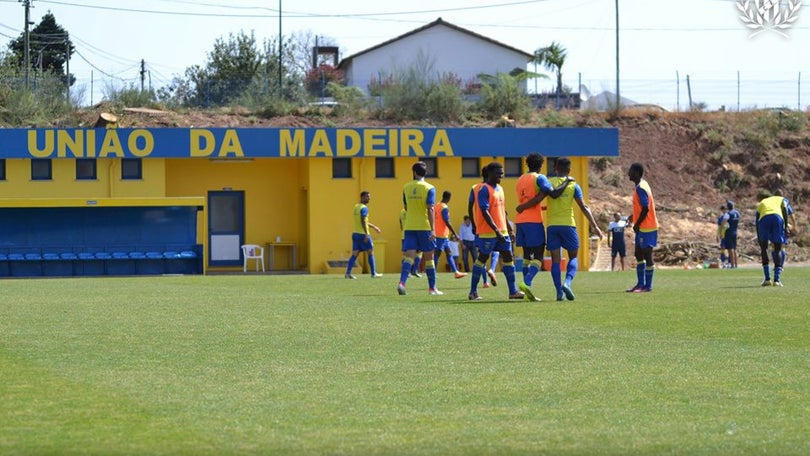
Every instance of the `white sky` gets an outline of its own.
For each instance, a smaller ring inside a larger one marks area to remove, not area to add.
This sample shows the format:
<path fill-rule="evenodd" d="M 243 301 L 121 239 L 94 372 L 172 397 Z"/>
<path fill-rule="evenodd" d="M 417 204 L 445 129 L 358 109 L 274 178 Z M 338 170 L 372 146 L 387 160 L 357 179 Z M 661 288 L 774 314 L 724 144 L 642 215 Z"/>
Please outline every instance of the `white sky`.
<path fill-rule="evenodd" d="M 79 54 L 70 61 L 70 71 L 78 78 L 75 86 L 86 90 L 86 103 L 101 101 L 106 87 L 139 82 L 139 60 L 145 59 L 153 87 L 158 88 L 193 64 L 203 65 L 216 39 L 240 32 L 255 32 L 258 41 L 279 35 L 279 4 L 283 35 L 307 31 L 336 40 L 343 58 L 441 18 L 446 21 L 530 53 L 557 40 L 569 53 L 563 69 L 564 84 L 576 89 L 579 79 L 595 94 L 604 90 L 615 91 L 616 58 L 615 25 L 615 0 L 412 0 L 405 2 L 370 0 L 205 0 L 199 1 L 177 0 L 32 0 L 31 20 L 37 24 L 49 9 L 61 26 L 67 30 Z M 782 0 L 783 8 L 799 5 L 794 22 L 780 34 L 771 30 L 745 29 L 736 4 L 763 0 L 619 0 L 620 94 L 637 102 L 659 104 L 671 110 L 688 108 L 686 76 L 690 78 L 692 99 L 718 109 L 722 104 L 731 109 L 773 106 L 810 107 L 810 3 L 802 5 L 799 0 Z M 23 32 L 24 6 L 17 0 L 0 0 L 0 41 L 4 46 Z M 552 91 L 553 82 L 538 81 L 538 91 Z"/>

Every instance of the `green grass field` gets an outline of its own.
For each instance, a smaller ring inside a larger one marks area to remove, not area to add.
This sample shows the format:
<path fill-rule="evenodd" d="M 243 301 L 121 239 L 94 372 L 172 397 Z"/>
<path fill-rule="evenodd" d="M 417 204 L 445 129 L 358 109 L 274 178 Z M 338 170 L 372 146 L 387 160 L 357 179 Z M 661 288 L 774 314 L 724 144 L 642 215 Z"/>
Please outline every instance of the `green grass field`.
<path fill-rule="evenodd" d="M 580 273 L 575 282 L 576 302 L 554 303 L 550 275 L 542 272 L 534 284 L 543 302 L 508 301 L 505 285 L 480 291 L 485 301 L 467 302 L 469 281 L 441 274 L 438 282 L 445 296 L 427 296 L 426 278 L 409 280 L 407 297 L 395 294 L 396 276 L 350 281 L 338 276 L 213 276 L 2 280 L 0 303 L 0 454 L 212 454 L 514 454 L 583 455 L 678 454 L 689 455 L 810 455 L 810 268 L 787 268 L 782 289 L 761 287 L 761 270 L 659 270 L 654 294 L 627 294 L 623 290 L 634 283 L 634 273 Z"/>

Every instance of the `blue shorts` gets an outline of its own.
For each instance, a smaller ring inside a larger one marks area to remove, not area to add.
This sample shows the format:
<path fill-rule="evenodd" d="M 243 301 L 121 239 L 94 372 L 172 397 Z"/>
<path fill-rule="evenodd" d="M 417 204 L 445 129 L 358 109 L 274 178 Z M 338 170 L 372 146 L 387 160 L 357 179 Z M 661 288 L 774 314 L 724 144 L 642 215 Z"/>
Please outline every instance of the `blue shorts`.
<path fill-rule="evenodd" d="M 436 239 L 435 237 L 435 250 L 438 251 L 444 251 L 448 249 L 449 249 L 448 238 L 441 238 L 437 237 Z"/>
<path fill-rule="evenodd" d="M 562 248 L 569 251 L 579 250 L 579 237 L 575 226 L 549 226 L 547 230 L 547 244 L 546 248 L 550 251 Z"/>
<path fill-rule="evenodd" d="M 762 242 L 769 241 L 775 244 L 783 244 L 787 243 L 787 239 L 785 235 L 784 226 L 784 222 L 781 216 L 774 214 L 769 214 L 759 219 L 757 225 L 758 239 Z"/>
<path fill-rule="evenodd" d="M 635 235 L 635 247 L 642 249 L 649 248 L 653 248 L 657 246 L 658 236 L 658 230 L 648 232 L 637 232 Z"/>
<path fill-rule="evenodd" d="M 403 247 L 403 251 L 414 250 L 424 252 L 432 252 L 436 249 L 435 242 L 430 240 L 430 230 L 407 230 L 404 232 Z"/>
<path fill-rule="evenodd" d="M 512 252 L 512 244 L 509 236 L 504 236 L 505 241 L 498 241 L 498 238 L 494 237 L 488 237 L 484 238 L 480 237 L 476 237 L 475 245 L 479 253 L 488 256 L 494 251 L 500 252 L 501 253 Z"/>
<path fill-rule="evenodd" d="M 352 251 L 365 251 L 373 249 L 373 243 L 370 238 L 367 239 L 365 234 L 359 233 L 352 233 Z"/>
<path fill-rule="evenodd" d="M 721 239 L 719 244 L 721 249 L 726 249 L 726 242 L 725 237 Z"/>
<path fill-rule="evenodd" d="M 543 223 L 518 223 L 516 226 L 515 240 L 518 247 L 540 247 L 544 245 L 546 241 L 545 230 Z"/>
<path fill-rule="evenodd" d="M 626 245 L 623 238 L 621 238 L 621 242 L 613 242 L 611 249 L 611 258 L 615 258 L 616 256 L 625 257 L 626 255 Z"/>
<path fill-rule="evenodd" d="M 724 245 L 724 249 L 725 248 L 733 250 L 737 248 L 737 233 L 735 232 L 731 233 L 727 232 L 724 237 L 722 245 Z"/>

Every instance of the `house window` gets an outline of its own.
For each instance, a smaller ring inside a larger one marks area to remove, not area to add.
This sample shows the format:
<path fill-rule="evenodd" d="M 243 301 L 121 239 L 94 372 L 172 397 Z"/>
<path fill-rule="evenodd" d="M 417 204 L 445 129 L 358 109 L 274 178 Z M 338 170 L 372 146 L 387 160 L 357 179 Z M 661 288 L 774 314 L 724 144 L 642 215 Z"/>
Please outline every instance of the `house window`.
<path fill-rule="evenodd" d="M 351 158 L 332 158 L 332 172 L 333 178 L 352 178 L 352 165 Z"/>
<path fill-rule="evenodd" d="M 480 158 L 462 158 L 462 177 L 467 178 L 477 178 L 481 177 L 481 173 Z"/>
<path fill-rule="evenodd" d="M 426 178 L 438 178 L 438 167 L 437 158 L 433 157 L 427 158 L 428 157 L 420 159 L 427 165 Z"/>
<path fill-rule="evenodd" d="M 51 159 L 31 159 L 31 180 L 52 180 L 52 163 Z"/>
<path fill-rule="evenodd" d="M 519 177 L 522 173 L 522 158 L 518 157 L 506 157 L 504 165 L 504 177 Z"/>
<path fill-rule="evenodd" d="M 394 159 L 387 157 L 379 157 L 375 159 L 375 174 L 377 178 L 391 178 L 395 177 L 394 166 Z"/>
<path fill-rule="evenodd" d="M 76 169 L 76 180 L 97 180 L 97 163 L 96 159 L 75 159 Z"/>
<path fill-rule="evenodd" d="M 6 160 L 4 159 L 0 159 L 0 181 L 5 181 L 6 179 Z"/>
<path fill-rule="evenodd" d="M 130 158 L 126 159 L 121 159 L 121 180 L 138 180 L 142 179 L 142 159 L 138 158 Z"/>

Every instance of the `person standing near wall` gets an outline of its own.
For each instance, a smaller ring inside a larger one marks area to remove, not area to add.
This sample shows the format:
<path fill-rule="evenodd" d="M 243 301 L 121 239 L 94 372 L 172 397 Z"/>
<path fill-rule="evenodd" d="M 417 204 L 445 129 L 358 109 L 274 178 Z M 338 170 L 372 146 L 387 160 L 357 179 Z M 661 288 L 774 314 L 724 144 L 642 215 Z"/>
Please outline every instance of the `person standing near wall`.
<path fill-rule="evenodd" d="M 425 162 L 419 161 L 412 166 L 413 180 L 405 184 L 402 192 L 403 202 L 406 212 L 404 223 L 404 235 L 403 246 L 405 253 L 402 263 L 397 291 L 401 295 L 407 294 L 405 285 L 413 267 L 417 251 L 422 251 L 425 264 L 425 272 L 428 277 L 429 295 L 442 295 L 443 293 L 436 288 L 436 274 L 433 256 L 436 238 L 434 225 L 435 217 L 434 211 L 435 201 L 435 187 L 426 182 L 427 166 Z"/>
<path fill-rule="evenodd" d="M 462 224 L 459 227 L 459 236 L 461 243 L 461 253 L 464 270 L 467 272 L 471 272 L 469 259 L 471 256 L 473 263 L 476 259 L 475 236 L 472 223 L 469 215 L 464 215 Z"/>
<path fill-rule="evenodd" d="M 723 223 L 728 225 L 724 235 L 724 245 L 728 252 L 729 262 L 729 267 L 733 268 L 737 268 L 738 264 L 737 242 L 738 234 L 738 226 L 741 215 L 739 211 L 735 209 L 733 201 L 727 200 L 726 205 L 727 212 L 723 216 Z"/>
<path fill-rule="evenodd" d="M 615 266 L 617 255 L 620 259 L 621 271 L 625 269 L 626 244 L 624 235 L 627 222 L 625 218 L 624 219 L 619 211 L 614 214 L 614 220 L 609 223 L 607 236 L 608 238 L 608 243 L 611 248 L 611 271 L 615 270 Z"/>
<path fill-rule="evenodd" d="M 356 279 L 356 277 L 351 273 L 360 252 L 366 252 L 370 273 L 372 278 L 382 277 L 382 274 L 377 274 L 376 269 L 372 239 L 368 228 L 374 229 L 377 233 L 381 233 L 381 229 L 368 221 L 368 217 L 369 211 L 367 206 L 370 201 L 370 193 L 367 191 L 362 191 L 360 195 L 360 202 L 354 205 L 352 217 L 354 226 L 352 236 L 352 254 L 348 261 L 347 269 L 345 275 L 345 279 Z"/>
<path fill-rule="evenodd" d="M 633 196 L 633 214 L 628 223 L 632 223 L 632 228 L 635 234 L 635 252 L 637 279 L 636 285 L 625 291 L 634 293 L 651 292 L 653 288 L 654 267 L 653 250 L 657 245 L 658 237 L 658 224 L 654 200 L 650 186 L 647 181 L 643 178 L 644 168 L 641 163 L 632 163 L 628 171 L 628 177 L 635 185 Z"/>
<path fill-rule="evenodd" d="M 758 202 L 756 215 L 757 237 L 760 248 L 764 278 L 761 286 L 771 286 L 782 287 L 781 276 L 786 255 L 782 247 L 796 228 L 796 222 L 794 212 L 787 198 L 782 196 L 781 191 L 777 191 L 774 196 L 767 197 Z M 774 263 L 774 270 L 773 281 L 771 281 L 769 265 L 768 250 L 769 242 L 773 248 L 771 255 Z"/>

